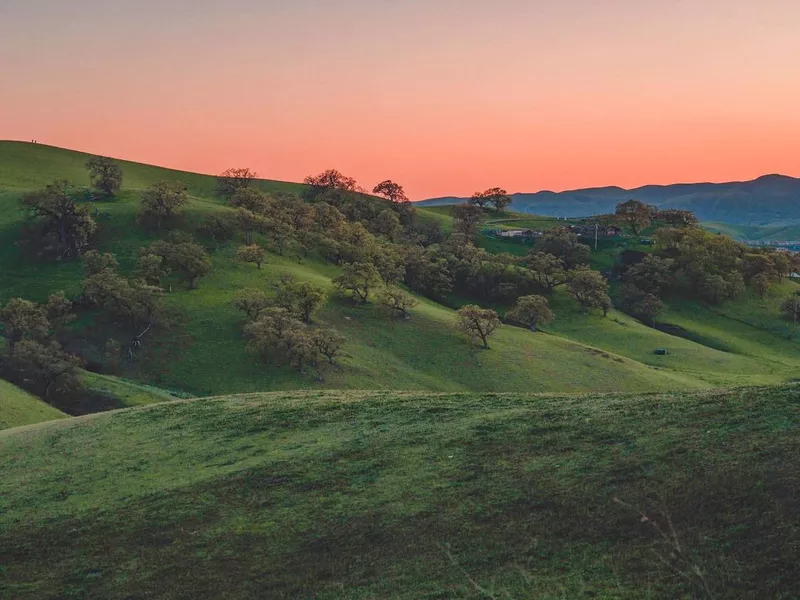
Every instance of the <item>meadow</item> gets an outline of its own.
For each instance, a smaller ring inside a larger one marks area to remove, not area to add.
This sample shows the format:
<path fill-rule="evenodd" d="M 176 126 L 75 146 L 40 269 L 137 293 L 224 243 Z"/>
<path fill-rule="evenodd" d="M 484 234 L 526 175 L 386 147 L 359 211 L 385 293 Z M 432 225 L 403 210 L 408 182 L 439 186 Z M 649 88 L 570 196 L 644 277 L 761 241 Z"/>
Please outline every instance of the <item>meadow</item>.
<path fill-rule="evenodd" d="M 9 598 L 438 598 L 793 598 L 799 584 L 796 567 L 798 524 L 795 490 L 800 482 L 797 387 L 785 386 L 687 393 L 566 395 L 325 391 L 283 392 L 173 402 L 42 424 L 0 432 L 2 534 L 0 538 L 0 595 Z"/>

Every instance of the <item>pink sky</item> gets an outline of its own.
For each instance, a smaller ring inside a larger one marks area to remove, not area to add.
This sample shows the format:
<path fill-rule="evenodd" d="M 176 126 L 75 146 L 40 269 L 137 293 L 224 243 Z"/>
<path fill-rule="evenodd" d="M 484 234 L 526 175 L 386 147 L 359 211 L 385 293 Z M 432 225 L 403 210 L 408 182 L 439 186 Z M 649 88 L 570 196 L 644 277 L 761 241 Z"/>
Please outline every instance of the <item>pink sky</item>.
<path fill-rule="evenodd" d="M 41 142 L 182 169 L 214 173 L 231 166 L 248 166 L 269 178 L 295 181 L 326 168 L 338 168 L 368 187 L 388 177 L 404 184 L 411 198 L 466 194 L 497 185 L 516 192 L 612 185 L 747 179 L 774 172 L 800 176 L 800 2 L 789 0 L 228 0 L 1 0 L 0 5 L 0 138 Z"/>

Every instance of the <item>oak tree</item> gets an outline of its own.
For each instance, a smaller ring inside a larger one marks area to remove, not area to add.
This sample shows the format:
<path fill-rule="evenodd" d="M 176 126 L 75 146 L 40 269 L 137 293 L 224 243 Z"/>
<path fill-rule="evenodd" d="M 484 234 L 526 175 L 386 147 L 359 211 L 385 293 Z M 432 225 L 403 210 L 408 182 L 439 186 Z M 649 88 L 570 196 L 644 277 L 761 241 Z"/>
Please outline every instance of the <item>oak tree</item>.
<path fill-rule="evenodd" d="M 371 292 L 382 283 L 381 277 L 374 265 L 367 263 L 345 263 L 341 274 L 333 280 L 334 285 L 345 292 L 349 292 L 357 303 L 362 304 L 367 303 Z"/>
<path fill-rule="evenodd" d="M 599 272 L 592 270 L 585 266 L 580 266 L 568 274 L 567 287 L 570 293 L 579 303 L 582 309 L 586 312 L 592 307 L 597 307 L 602 308 L 605 315 L 610 307 L 610 299 L 608 295 L 608 283 Z"/>
<path fill-rule="evenodd" d="M 535 332 L 539 326 L 550 324 L 554 319 L 555 315 L 550 308 L 547 299 L 539 295 L 527 295 L 519 298 L 516 303 L 513 309 L 507 313 L 506 317 L 529 328 Z"/>
<path fill-rule="evenodd" d="M 156 228 L 160 230 L 163 222 L 173 217 L 177 210 L 187 204 L 189 199 L 186 185 L 179 181 L 161 181 L 154 184 L 142 194 L 140 214 L 143 221 L 155 222 Z"/>
<path fill-rule="evenodd" d="M 392 315 L 399 314 L 407 317 L 410 309 L 417 305 L 416 299 L 399 288 L 391 286 L 387 286 L 379 293 L 379 305 Z"/>
<path fill-rule="evenodd" d="M 266 256 L 265 250 L 257 244 L 251 244 L 249 245 L 240 246 L 237 250 L 236 255 L 237 260 L 246 263 L 252 263 L 256 264 L 258 269 L 260 270 Z"/>
<path fill-rule="evenodd" d="M 224 198 L 229 199 L 240 190 L 246 189 L 251 187 L 257 178 L 257 174 L 248 168 L 232 168 L 225 171 L 217 177 L 217 192 Z"/>
<path fill-rule="evenodd" d="M 638 236 L 642 230 L 649 226 L 652 221 L 654 213 L 653 208 L 639 201 L 633 199 L 625 202 L 619 203 L 616 207 L 615 213 L 618 219 L 626 223 L 632 231 L 633 235 Z"/>
<path fill-rule="evenodd" d="M 458 329 L 470 336 L 472 345 L 475 345 L 476 341 L 480 340 L 484 349 L 489 349 L 488 339 L 500 325 L 500 320 L 497 314 L 494 310 L 482 308 L 476 305 L 467 305 L 458 310 L 457 315 L 457 325 Z"/>
<path fill-rule="evenodd" d="M 86 167 L 89 171 L 92 187 L 105 196 L 110 197 L 114 196 L 121 188 L 123 180 L 123 171 L 118 163 L 109 158 L 100 156 L 93 156 L 87 160 Z"/>
<path fill-rule="evenodd" d="M 58 250 L 62 256 L 80 255 L 88 246 L 97 229 L 97 225 L 90 215 L 87 206 L 78 206 L 69 194 L 67 181 L 57 181 L 43 189 L 23 196 L 20 202 L 29 219 L 30 223 L 27 234 L 37 237 L 37 246 L 49 246 Z"/>

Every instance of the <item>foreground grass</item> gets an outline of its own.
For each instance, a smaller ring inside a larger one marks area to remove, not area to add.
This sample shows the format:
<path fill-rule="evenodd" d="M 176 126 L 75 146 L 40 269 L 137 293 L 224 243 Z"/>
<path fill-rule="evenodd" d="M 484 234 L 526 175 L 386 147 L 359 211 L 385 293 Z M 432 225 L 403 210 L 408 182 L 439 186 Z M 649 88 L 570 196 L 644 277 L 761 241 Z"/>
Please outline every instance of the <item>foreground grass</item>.
<path fill-rule="evenodd" d="M 661 598 L 702 597 L 704 587 L 716 598 L 792 598 L 800 585 L 797 569 L 798 511 L 798 387 L 780 387 L 685 394 L 572 396 L 326 392 L 284 393 L 177 402 L 80 418 L 0 433 L 0 459 L 5 466 L 0 486 L 2 593 L 6 598 L 482 598 L 489 597 L 574 598 Z M 654 524 L 677 534 L 680 556 L 654 532 Z"/>
<path fill-rule="evenodd" d="M 36 397 L 4 380 L 0 380 L 0 430 L 47 421 L 66 418 L 65 414 L 57 409 L 45 403 Z"/>

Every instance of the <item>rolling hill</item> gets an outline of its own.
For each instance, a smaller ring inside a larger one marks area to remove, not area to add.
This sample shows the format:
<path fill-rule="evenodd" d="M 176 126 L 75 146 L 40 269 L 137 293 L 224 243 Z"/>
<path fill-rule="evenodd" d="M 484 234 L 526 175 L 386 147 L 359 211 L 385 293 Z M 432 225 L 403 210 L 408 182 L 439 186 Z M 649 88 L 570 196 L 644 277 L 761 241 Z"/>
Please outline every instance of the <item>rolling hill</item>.
<path fill-rule="evenodd" d="M 800 478 L 796 457 L 800 451 L 798 390 L 797 386 L 690 393 L 622 395 L 439 394 L 404 392 L 283 392 L 175 402 L 113 412 L 0 432 L 0 573 L 0 596 L 7 598 L 231 598 L 406 599 L 439 598 L 708 598 L 729 599 L 794 598 L 800 582 L 796 563 L 800 516 L 796 491 Z"/>
<path fill-rule="evenodd" d="M 36 397 L 6 381 L 0 380 L 0 430 L 12 428 L 58 419 L 65 419 L 67 415 Z"/>
<path fill-rule="evenodd" d="M 682 338 L 666 334 L 613 310 L 608 319 L 583 315 L 573 301 L 560 293 L 553 300 L 558 319 L 544 334 L 508 326 L 497 331 L 490 352 L 473 352 L 465 338 L 456 332 L 454 310 L 463 300 L 453 298 L 449 308 L 420 297 L 409 321 L 389 319 L 377 306 L 356 307 L 333 293 L 332 279 L 340 270 L 313 257 L 270 254 L 263 270 L 235 261 L 235 245 L 212 252 L 214 270 L 195 291 L 178 286 L 165 296 L 168 306 L 183 315 L 180 327 L 153 342 L 146 357 L 125 369 L 122 375 L 137 384 L 120 382 L 106 375 L 90 374 L 94 382 L 124 399 L 109 403 L 109 408 L 163 400 L 172 396 L 140 387 L 144 385 L 173 390 L 173 394 L 198 396 L 306 388 L 329 389 L 409 389 L 438 391 L 517 392 L 658 391 L 753 383 L 782 383 L 795 377 L 797 365 L 796 332 L 782 325 L 776 306 L 789 288 L 775 288 L 766 301 L 749 296 L 734 303 L 742 316 L 735 321 L 701 307 L 686 317 L 677 303 L 670 314 L 681 315 Z M 322 380 L 299 376 L 285 364 L 264 364 L 246 352 L 241 335 L 243 316 L 231 306 L 234 293 L 245 286 L 267 290 L 286 273 L 321 286 L 332 295 L 319 320 L 340 330 L 347 340 L 340 366 L 327 372 Z M 27 258 L 15 244 L 22 221 L 16 202 L 23 193 L 65 176 L 81 186 L 89 183 L 83 166 L 88 155 L 39 145 L 0 142 L 0 265 L 3 281 L 0 290 L 0 303 L 16 295 L 41 301 L 59 289 L 74 297 L 80 292 L 82 266 L 76 261 L 45 261 Z M 116 255 L 124 272 L 131 272 L 140 248 L 157 237 L 136 223 L 139 193 L 158 179 L 179 177 L 190 185 L 191 200 L 180 226 L 190 231 L 207 214 L 227 210 L 222 201 L 213 195 L 214 177 L 174 172 L 144 165 L 123 163 L 126 180 L 117 200 L 91 203 L 103 217 L 96 247 Z M 448 211 L 422 209 L 421 217 L 448 225 Z M 260 182 L 267 189 L 298 190 L 296 183 Z M 604 250 L 592 258 L 600 264 L 614 259 Z M 668 357 L 654 356 L 655 348 L 670 348 Z M 706 323 L 710 315 L 714 318 L 711 331 Z"/>
<path fill-rule="evenodd" d="M 391 318 L 375 304 L 359 307 L 335 293 L 333 280 L 342 270 L 313 254 L 269 253 L 263 269 L 236 260 L 236 242 L 209 248 L 214 270 L 195 290 L 171 281 L 164 300 L 176 317 L 171 328 L 148 340 L 146 352 L 111 375 L 88 360 L 86 400 L 70 414 L 106 411 L 72 418 L 0 380 L 0 512 L 0 598 L 30 598 L 427 598 L 792 598 L 800 583 L 796 567 L 800 472 L 794 459 L 800 449 L 797 372 L 800 361 L 799 330 L 780 318 L 778 306 L 798 286 L 789 281 L 774 285 L 763 299 L 751 290 L 718 308 L 674 297 L 661 319 L 662 332 L 619 312 L 586 315 L 562 289 L 549 298 L 557 320 L 542 333 L 505 325 L 492 337 L 490 351 L 475 351 L 455 327 L 455 309 L 471 300 L 451 294 L 441 304 L 419 297 L 408 319 Z M 0 304 L 17 295 L 43 302 L 52 291 L 79 297 L 83 268 L 78 261 L 36 259 L 15 244 L 24 222 L 17 203 L 21 195 L 61 178 L 86 186 L 85 154 L 38 145 L 0 142 Z M 283 363 L 262 361 L 247 352 L 242 337 L 243 316 L 231 303 L 240 288 L 272 289 L 285 274 L 314 283 L 331 296 L 317 319 L 345 336 L 344 356 L 319 376 L 299 373 Z M 160 237 L 136 222 L 141 192 L 157 180 L 179 178 L 189 185 L 190 201 L 175 227 L 190 234 L 205 216 L 231 210 L 214 194 L 215 178 L 123 162 L 126 183 L 116 199 L 91 203 L 99 222 L 96 248 L 116 255 L 123 273 L 132 274 L 140 248 Z M 80 314 L 68 341 L 91 359 L 107 334 L 91 314 Z M 590 256 L 593 268 L 607 269 L 627 250 L 643 249 L 638 237 L 605 240 Z M 547 229 L 564 223 L 550 217 L 510 214 L 485 216 L 483 227 Z M 481 234 L 476 242 L 493 253 L 523 254 L 529 247 Z M 418 217 L 450 230 L 452 215 L 447 207 L 419 208 Z M 259 181 L 265 191 L 301 191 L 299 184 Z"/>
<path fill-rule="evenodd" d="M 767 225 L 784 226 L 800 224 L 800 179 L 779 175 L 769 175 L 747 182 L 651 185 L 629 190 L 617 187 L 594 188 L 559 192 L 543 191 L 536 193 L 513 193 L 511 209 L 517 212 L 558 217 L 580 217 L 613 212 L 616 204 L 633 198 L 663 209 L 683 209 L 692 211 L 703 221 L 721 222 L 726 224 L 758 226 Z M 422 201 L 417 204 L 422 207 L 462 203 L 466 198 L 446 197 Z"/>

